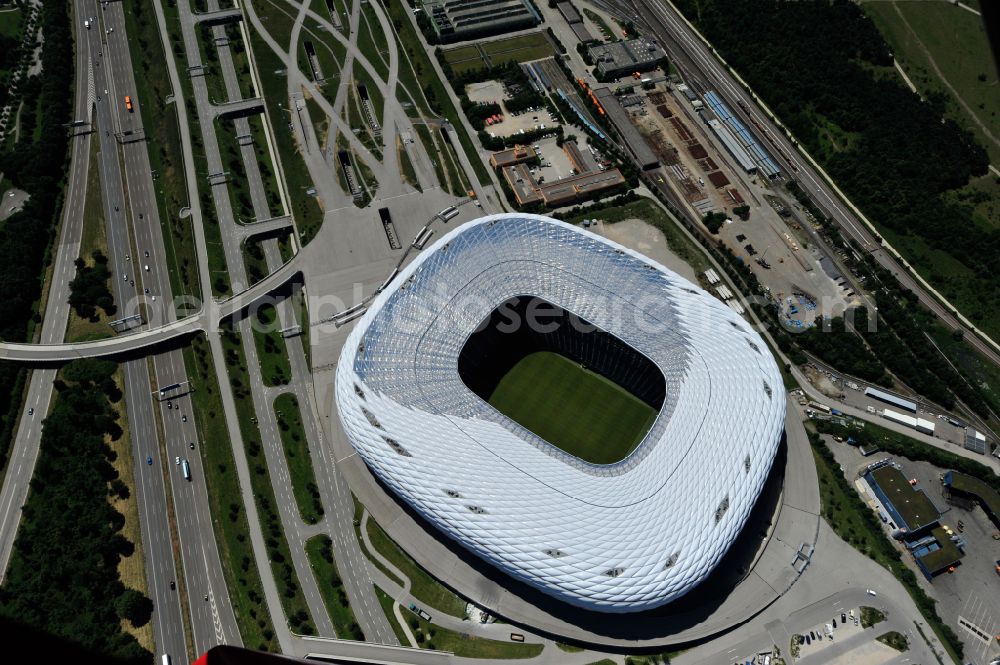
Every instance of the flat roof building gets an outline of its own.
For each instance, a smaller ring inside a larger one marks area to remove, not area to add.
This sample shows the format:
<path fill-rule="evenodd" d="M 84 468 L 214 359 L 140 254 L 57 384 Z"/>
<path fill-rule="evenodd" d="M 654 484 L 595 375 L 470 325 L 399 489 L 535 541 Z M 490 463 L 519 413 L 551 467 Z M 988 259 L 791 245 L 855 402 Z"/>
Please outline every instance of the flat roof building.
<path fill-rule="evenodd" d="M 659 159 L 645 139 L 632 122 L 630 114 L 626 111 L 610 88 L 604 87 L 593 91 L 608 118 L 615 127 L 629 151 L 639 164 L 640 168 L 644 170 L 652 169 L 659 166 Z"/>
<path fill-rule="evenodd" d="M 977 500 L 986 514 L 996 527 L 1000 530 L 1000 494 L 985 482 L 973 476 L 951 470 L 945 473 L 943 480 L 943 485 L 949 492 L 961 497 Z"/>
<path fill-rule="evenodd" d="M 537 26 L 542 20 L 530 0 L 423 0 L 422 5 L 430 20 L 434 30 L 441 42 L 445 43 L 504 33 Z"/>
<path fill-rule="evenodd" d="M 493 168 L 501 168 L 515 164 L 532 160 L 537 156 L 533 146 L 516 145 L 514 147 L 493 153 L 490 158 L 490 163 Z"/>
<path fill-rule="evenodd" d="M 925 419 L 908 415 L 887 408 L 882 411 L 882 417 L 897 423 L 905 425 L 925 434 L 933 436 L 935 429 L 935 423 Z"/>
<path fill-rule="evenodd" d="M 913 413 L 917 411 L 917 404 L 911 400 L 907 400 L 891 393 L 872 387 L 866 387 L 864 393 L 867 396 L 901 408 Z"/>
<path fill-rule="evenodd" d="M 984 455 L 988 453 L 988 443 L 985 435 L 970 427 L 966 429 L 965 435 L 964 448 Z"/>
<path fill-rule="evenodd" d="M 608 80 L 630 75 L 636 72 L 650 71 L 660 65 L 665 57 L 664 51 L 654 41 L 644 38 L 638 38 L 630 40 L 595 45 L 589 48 L 589 56 L 596 66 L 599 77 Z"/>
<path fill-rule="evenodd" d="M 900 470 L 893 466 L 883 466 L 865 474 L 864 477 L 895 525 L 906 532 L 909 537 L 928 531 L 936 525 L 940 516 L 936 507 L 922 491 L 914 488 Z"/>

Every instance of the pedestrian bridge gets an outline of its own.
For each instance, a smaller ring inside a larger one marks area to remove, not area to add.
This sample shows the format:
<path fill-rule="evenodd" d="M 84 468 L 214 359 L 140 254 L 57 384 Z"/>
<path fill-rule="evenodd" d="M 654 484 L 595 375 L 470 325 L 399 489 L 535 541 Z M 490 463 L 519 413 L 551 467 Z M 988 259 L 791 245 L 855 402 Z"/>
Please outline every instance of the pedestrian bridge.
<path fill-rule="evenodd" d="M 158 345 L 195 333 L 215 328 L 220 321 L 255 304 L 289 283 L 299 274 L 298 262 L 293 259 L 255 285 L 225 300 L 209 302 L 192 315 L 157 326 L 140 329 L 110 338 L 86 342 L 51 344 L 11 343 L 0 342 L 0 360 L 39 364 L 68 362 L 79 358 L 98 357 L 110 357 L 127 354 Z"/>

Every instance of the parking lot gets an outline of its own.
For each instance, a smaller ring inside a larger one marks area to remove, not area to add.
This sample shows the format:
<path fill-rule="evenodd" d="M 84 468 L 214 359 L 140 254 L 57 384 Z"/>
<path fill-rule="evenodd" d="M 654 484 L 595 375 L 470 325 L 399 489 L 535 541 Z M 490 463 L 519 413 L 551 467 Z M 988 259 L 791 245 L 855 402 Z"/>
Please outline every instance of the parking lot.
<path fill-rule="evenodd" d="M 490 80 L 466 85 L 466 93 L 471 101 L 479 103 L 496 103 L 500 105 L 503 111 L 502 120 L 485 127 L 485 131 L 492 136 L 499 137 L 506 137 L 539 129 L 554 129 L 560 125 L 547 109 L 541 108 L 516 114 L 509 113 L 504 103 L 508 96 L 501 81 Z"/>
<path fill-rule="evenodd" d="M 943 493 L 940 475 L 945 471 L 928 463 L 899 458 L 892 458 L 899 463 L 905 476 L 916 481 L 915 487 L 923 492 L 941 512 L 940 523 L 965 540 L 964 557 L 953 573 L 940 574 L 928 583 L 907 553 L 903 552 L 903 560 L 915 573 L 920 584 L 930 596 L 938 601 L 938 613 L 956 632 L 964 642 L 968 659 L 972 662 L 986 662 L 1000 654 L 1000 643 L 995 639 L 1000 633 L 1000 578 L 994 569 L 996 559 L 1000 557 L 1000 540 L 993 539 L 997 529 L 978 505 L 969 509 L 948 503 Z M 824 437 L 831 447 L 838 463 L 844 468 L 849 480 L 854 480 L 859 470 L 885 455 L 862 457 L 856 447 L 835 441 L 830 437 Z"/>

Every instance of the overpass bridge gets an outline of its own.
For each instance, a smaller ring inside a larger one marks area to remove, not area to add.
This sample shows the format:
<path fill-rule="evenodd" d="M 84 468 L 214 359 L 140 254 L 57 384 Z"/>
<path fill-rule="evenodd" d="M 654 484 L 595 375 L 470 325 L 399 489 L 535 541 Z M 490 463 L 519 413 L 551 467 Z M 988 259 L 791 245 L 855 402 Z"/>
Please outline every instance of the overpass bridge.
<path fill-rule="evenodd" d="M 221 9 L 204 12 L 192 12 L 195 23 L 205 23 L 209 25 L 219 25 L 230 22 L 236 22 L 242 20 L 242 9 L 238 8 Z"/>
<path fill-rule="evenodd" d="M 182 337 L 215 328 L 220 321 L 257 303 L 292 281 L 300 272 L 297 261 L 293 259 L 251 287 L 222 301 L 212 301 L 203 305 L 200 310 L 182 319 L 105 339 L 85 342 L 52 344 L 12 343 L 0 342 L 0 360 L 33 364 L 58 364 L 81 358 L 121 356 L 157 346 Z"/>
<path fill-rule="evenodd" d="M 214 117 L 244 117 L 264 112 L 264 100 L 260 97 L 253 97 L 216 104 L 210 104 L 210 110 Z"/>

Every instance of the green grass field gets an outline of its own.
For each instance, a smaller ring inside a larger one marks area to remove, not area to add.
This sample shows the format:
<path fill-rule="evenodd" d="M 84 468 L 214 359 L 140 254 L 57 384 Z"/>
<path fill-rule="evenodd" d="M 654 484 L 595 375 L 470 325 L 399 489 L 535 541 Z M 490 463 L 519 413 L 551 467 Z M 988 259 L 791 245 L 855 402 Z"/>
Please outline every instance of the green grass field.
<path fill-rule="evenodd" d="M 464 46 L 443 50 L 443 57 L 457 75 L 469 70 L 479 69 L 488 66 L 484 55 L 494 67 L 510 62 L 526 62 L 555 55 L 555 50 L 544 33 L 538 32 L 510 38 L 487 42 L 474 46 Z"/>
<path fill-rule="evenodd" d="M 1000 143 L 989 140 L 969 115 L 973 115 L 996 137 L 1000 137 L 1000 118 L 994 111 L 1000 107 L 1000 87 L 983 22 L 980 17 L 946 2 L 864 2 L 863 9 L 874 21 L 892 48 L 895 55 L 921 94 L 942 93 L 947 97 L 946 114 L 975 133 L 979 142 L 987 148 L 993 160 L 1000 159 Z"/>
<path fill-rule="evenodd" d="M 536 352 L 525 357 L 502 379 L 488 401 L 492 406 L 553 445 L 587 462 L 598 464 L 610 464 L 625 458 L 642 439 L 655 419 L 656 411 L 614 383 L 560 355 L 550 352 Z"/>

